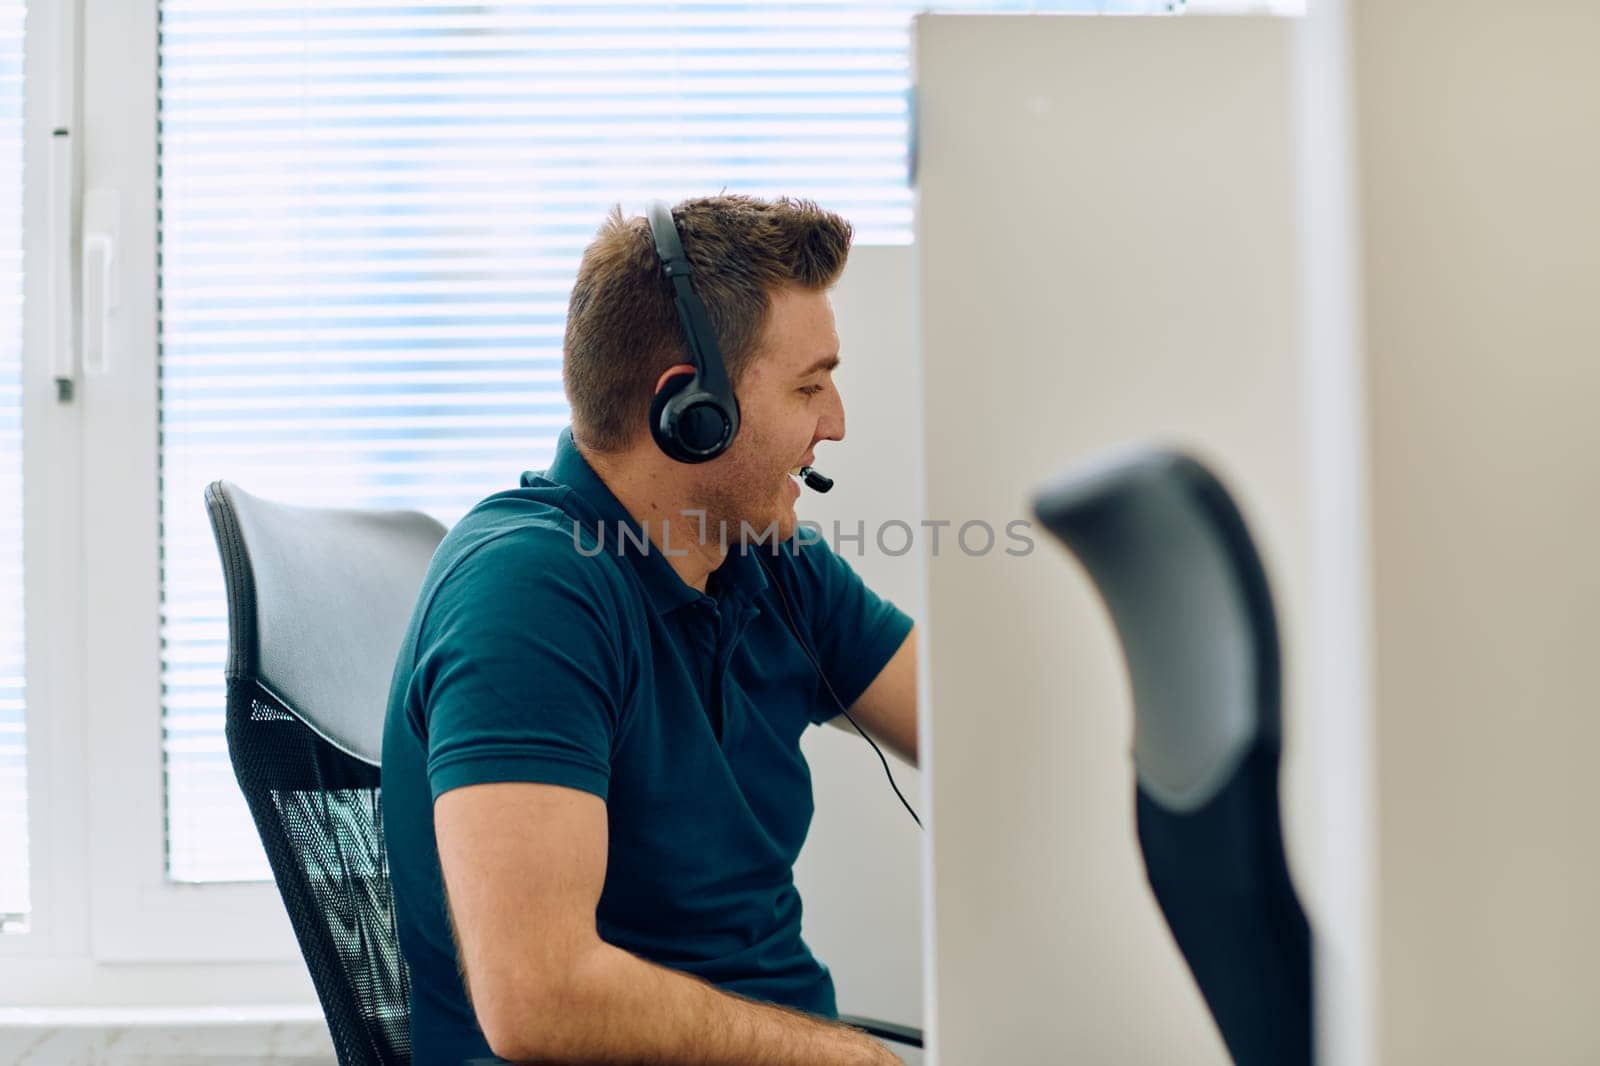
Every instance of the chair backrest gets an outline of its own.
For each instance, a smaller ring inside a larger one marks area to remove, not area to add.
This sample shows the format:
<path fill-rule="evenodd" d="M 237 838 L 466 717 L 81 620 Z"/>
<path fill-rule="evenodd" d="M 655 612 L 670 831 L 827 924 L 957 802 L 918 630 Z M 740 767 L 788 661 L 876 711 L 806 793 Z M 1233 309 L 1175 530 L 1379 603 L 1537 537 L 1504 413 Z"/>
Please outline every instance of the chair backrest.
<path fill-rule="evenodd" d="M 388 1066 L 410 1062 L 408 976 L 399 943 L 384 846 L 379 776 L 383 722 L 393 667 L 423 576 L 445 528 L 431 517 L 415 512 L 320 509 L 271 503 L 220 480 L 207 487 L 205 500 L 223 565 L 229 616 L 226 727 L 229 754 L 319 996 L 340 1061 L 344 1066 Z"/>
<path fill-rule="evenodd" d="M 1152 889 L 1232 1055 L 1239 1066 L 1301 1066 L 1312 1057 L 1311 937 L 1290 877 L 1283 848 L 1279 804 L 1281 729 L 1280 650 L 1274 608 L 1266 574 L 1241 514 L 1224 486 L 1200 462 L 1175 451 L 1150 448 L 1122 452 L 1074 469 L 1036 494 L 1034 513 L 1082 561 L 1109 610 L 1126 658 L 1135 702 L 1136 823 Z"/>

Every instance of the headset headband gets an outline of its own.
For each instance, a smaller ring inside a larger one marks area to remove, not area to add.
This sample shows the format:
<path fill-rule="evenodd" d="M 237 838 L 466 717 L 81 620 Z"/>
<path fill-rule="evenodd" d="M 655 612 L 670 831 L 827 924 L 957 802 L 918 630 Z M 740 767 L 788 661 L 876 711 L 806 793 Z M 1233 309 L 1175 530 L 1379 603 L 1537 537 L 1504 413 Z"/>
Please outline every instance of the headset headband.
<path fill-rule="evenodd" d="M 705 306 L 691 286 L 692 266 L 684 251 L 669 205 L 657 200 L 649 205 L 647 214 L 663 275 L 672 283 L 674 302 L 687 344 L 693 375 L 663 387 L 651 408 L 651 431 L 660 447 L 673 458 L 686 462 L 708 461 L 725 451 L 739 428 L 738 403 L 730 384 L 723 357 Z"/>
<path fill-rule="evenodd" d="M 691 286 L 692 266 L 683 250 L 676 225 L 666 204 L 658 200 L 650 205 L 650 220 L 663 273 L 673 283 L 675 303 L 701 387 L 714 395 L 732 397 L 721 351 L 704 305 Z"/>

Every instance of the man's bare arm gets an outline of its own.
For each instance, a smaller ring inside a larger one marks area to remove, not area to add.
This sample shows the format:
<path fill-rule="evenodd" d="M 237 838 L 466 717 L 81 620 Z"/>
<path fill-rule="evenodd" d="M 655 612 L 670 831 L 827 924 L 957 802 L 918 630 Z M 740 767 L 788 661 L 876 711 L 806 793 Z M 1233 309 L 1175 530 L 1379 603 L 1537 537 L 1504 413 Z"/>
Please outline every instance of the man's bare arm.
<path fill-rule="evenodd" d="M 549 784 L 505 783 L 470 786 L 445 792 L 435 803 L 434 816 L 440 861 L 468 990 L 478 1022 L 496 1056 L 518 1062 L 577 1064 L 645 1063 L 708 1066 L 886 1066 L 900 1061 L 880 1043 L 860 1031 L 796 1011 L 728 994 L 697 978 L 649 963 L 599 939 L 594 917 L 605 875 L 607 832 L 604 802 L 592 794 Z"/>
<path fill-rule="evenodd" d="M 913 767 L 918 765 L 917 654 L 918 634 L 914 625 L 897 651 L 849 709 L 850 716 L 875 740 L 888 747 Z M 855 730 L 843 715 L 836 715 L 828 723 L 853 734 Z"/>

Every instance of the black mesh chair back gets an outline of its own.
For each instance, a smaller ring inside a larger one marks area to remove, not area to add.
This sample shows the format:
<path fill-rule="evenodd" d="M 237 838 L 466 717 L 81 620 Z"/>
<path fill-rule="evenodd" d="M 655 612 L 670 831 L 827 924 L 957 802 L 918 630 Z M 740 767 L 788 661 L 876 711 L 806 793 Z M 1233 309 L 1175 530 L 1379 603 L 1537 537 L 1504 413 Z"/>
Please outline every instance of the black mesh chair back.
<path fill-rule="evenodd" d="M 392 670 L 424 573 L 446 529 L 432 518 L 415 512 L 316 509 L 270 503 L 221 480 L 207 487 L 205 499 L 224 570 L 229 618 L 226 725 L 228 751 L 320 1000 L 340 1062 L 346 1066 L 374 1066 L 410 1063 L 409 982 L 400 947 L 385 855 L 379 775 L 383 722 Z"/>
<path fill-rule="evenodd" d="M 1234 1060 L 1241 1066 L 1302 1066 L 1312 1059 L 1311 932 L 1289 876 L 1282 839 L 1279 802 L 1281 732 L 1280 651 L 1273 603 L 1265 572 L 1240 512 L 1222 484 L 1201 463 L 1177 452 L 1149 449 L 1123 453 L 1074 470 L 1037 494 L 1034 514 L 1080 558 L 1109 609 L 1127 661 L 1135 705 L 1136 814 L 1140 844 L 1153 891 Z"/>

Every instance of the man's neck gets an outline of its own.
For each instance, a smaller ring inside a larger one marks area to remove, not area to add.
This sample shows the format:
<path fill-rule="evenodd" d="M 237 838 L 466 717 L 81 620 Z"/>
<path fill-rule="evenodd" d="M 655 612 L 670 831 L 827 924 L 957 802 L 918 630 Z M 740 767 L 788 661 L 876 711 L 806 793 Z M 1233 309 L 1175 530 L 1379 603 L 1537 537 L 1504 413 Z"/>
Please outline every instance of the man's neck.
<path fill-rule="evenodd" d="M 675 472 L 633 450 L 614 456 L 598 455 L 575 441 L 579 453 L 629 514 L 642 526 L 654 550 L 660 551 L 684 583 L 704 593 L 710 573 L 722 565 L 727 551 L 717 540 L 705 541 L 706 516 L 690 507 L 679 488 Z"/>

